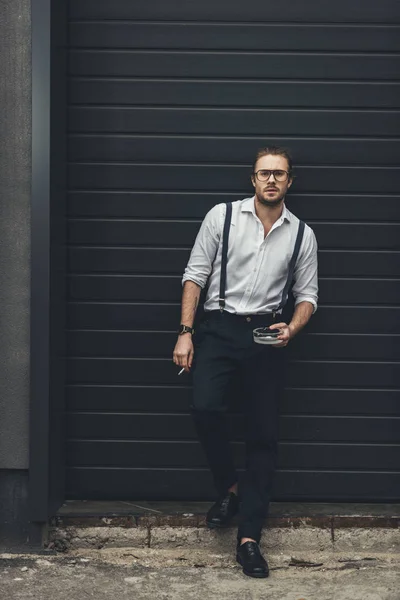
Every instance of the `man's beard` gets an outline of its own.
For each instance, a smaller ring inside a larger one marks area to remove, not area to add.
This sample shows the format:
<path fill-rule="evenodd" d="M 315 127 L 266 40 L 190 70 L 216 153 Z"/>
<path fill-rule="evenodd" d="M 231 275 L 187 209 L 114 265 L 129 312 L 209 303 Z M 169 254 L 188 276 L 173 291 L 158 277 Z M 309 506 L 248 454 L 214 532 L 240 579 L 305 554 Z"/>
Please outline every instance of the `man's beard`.
<path fill-rule="evenodd" d="M 262 205 L 267 206 L 272 208 L 280 205 L 283 201 L 285 196 L 285 192 L 282 192 L 278 197 L 277 199 L 273 200 L 268 200 L 266 199 L 261 195 L 256 194 L 258 200 Z"/>

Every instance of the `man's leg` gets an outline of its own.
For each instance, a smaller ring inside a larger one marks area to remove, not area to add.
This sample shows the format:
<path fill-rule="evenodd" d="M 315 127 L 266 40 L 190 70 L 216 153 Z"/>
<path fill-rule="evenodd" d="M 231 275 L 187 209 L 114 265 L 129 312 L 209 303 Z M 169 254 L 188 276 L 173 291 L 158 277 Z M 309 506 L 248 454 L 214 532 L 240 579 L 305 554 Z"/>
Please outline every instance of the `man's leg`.
<path fill-rule="evenodd" d="M 242 502 L 239 514 L 239 524 L 237 536 L 239 542 L 245 538 L 260 542 L 263 522 L 268 513 L 273 481 L 277 463 L 277 454 L 279 407 L 284 386 L 286 355 L 285 348 L 264 347 L 257 354 L 247 358 L 242 364 L 242 373 L 245 392 L 246 396 L 243 408 L 246 421 L 245 441 L 246 445 L 246 456 L 245 471 L 240 481 L 239 496 Z"/>
<path fill-rule="evenodd" d="M 202 325 L 198 331 L 199 335 L 195 343 L 195 350 L 193 366 L 193 399 L 190 408 L 197 434 L 206 456 L 218 494 L 222 496 L 226 495 L 229 489 L 234 491 L 238 476 L 234 463 L 229 438 L 226 413 L 228 406 L 226 391 L 232 375 L 236 368 L 237 364 L 225 340 L 214 334 L 218 331 L 219 323 L 218 317 Z"/>

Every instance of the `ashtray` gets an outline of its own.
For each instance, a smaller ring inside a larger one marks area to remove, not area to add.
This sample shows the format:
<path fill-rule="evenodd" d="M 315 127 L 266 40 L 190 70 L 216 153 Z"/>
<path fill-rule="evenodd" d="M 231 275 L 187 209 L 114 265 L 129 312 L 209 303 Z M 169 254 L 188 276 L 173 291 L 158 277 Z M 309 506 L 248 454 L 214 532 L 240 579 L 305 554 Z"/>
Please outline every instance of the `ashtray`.
<path fill-rule="evenodd" d="M 272 330 L 268 327 L 262 327 L 253 330 L 253 338 L 255 343 L 269 345 L 279 344 L 282 340 L 276 338 L 280 335 L 280 330 Z"/>

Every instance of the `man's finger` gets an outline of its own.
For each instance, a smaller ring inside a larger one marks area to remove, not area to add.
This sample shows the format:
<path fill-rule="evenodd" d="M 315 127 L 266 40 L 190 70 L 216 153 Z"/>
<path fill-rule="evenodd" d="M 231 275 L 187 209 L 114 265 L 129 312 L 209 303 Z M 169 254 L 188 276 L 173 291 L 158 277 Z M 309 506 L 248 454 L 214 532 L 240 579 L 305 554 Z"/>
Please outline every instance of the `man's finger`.
<path fill-rule="evenodd" d="M 275 323 L 270 326 L 270 329 L 275 329 L 289 326 L 285 323 L 281 322 L 282 323 Z"/>
<path fill-rule="evenodd" d="M 281 331 L 277 337 L 277 339 L 283 339 L 288 340 L 289 338 L 289 336 L 288 336 L 286 331 L 285 330 L 281 330 Z"/>
<path fill-rule="evenodd" d="M 272 345 L 272 347 L 277 348 L 282 348 L 286 346 L 287 346 L 287 342 L 283 342 L 279 344 L 276 344 Z"/>
<path fill-rule="evenodd" d="M 177 361 L 174 363 L 181 367 L 185 366 L 184 365 L 183 363 L 184 359 L 184 356 L 179 354 L 177 356 Z"/>

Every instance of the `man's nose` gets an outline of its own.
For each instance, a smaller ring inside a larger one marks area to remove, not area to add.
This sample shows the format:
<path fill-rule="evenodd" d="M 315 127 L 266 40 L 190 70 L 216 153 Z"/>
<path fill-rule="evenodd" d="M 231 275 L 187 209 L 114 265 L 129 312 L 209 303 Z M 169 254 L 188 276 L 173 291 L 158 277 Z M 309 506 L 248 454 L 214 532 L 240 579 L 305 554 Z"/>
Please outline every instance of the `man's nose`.
<path fill-rule="evenodd" d="M 269 182 L 271 177 L 273 177 L 273 181 L 275 182 L 276 181 L 275 176 L 273 172 L 271 172 L 269 178 L 266 180 Z"/>

